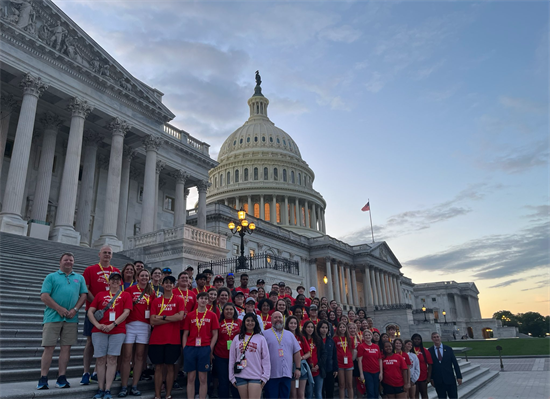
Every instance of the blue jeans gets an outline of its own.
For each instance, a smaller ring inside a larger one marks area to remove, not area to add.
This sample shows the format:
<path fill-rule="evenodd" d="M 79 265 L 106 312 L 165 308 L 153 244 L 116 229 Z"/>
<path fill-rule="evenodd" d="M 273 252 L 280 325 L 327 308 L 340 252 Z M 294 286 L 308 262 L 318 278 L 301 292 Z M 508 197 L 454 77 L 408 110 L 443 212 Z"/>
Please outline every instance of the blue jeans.
<path fill-rule="evenodd" d="M 379 383 L 380 385 L 379 377 L 379 373 L 369 373 L 365 371 L 363 373 L 364 375 L 366 388 L 367 398 L 370 399 L 378 399 L 380 395 L 379 392 Z"/>
<path fill-rule="evenodd" d="M 314 385 L 312 391 L 312 396 L 307 397 L 307 399 L 309 399 L 313 396 L 316 399 L 323 399 L 322 393 L 323 389 L 323 380 L 321 374 L 320 374 L 312 378 L 314 378 Z"/>
<path fill-rule="evenodd" d="M 264 388 L 264 399 L 289 399 L 290 395 L 291 378 L 285 377 L 281 377 L 283 378 L 269 379 Z"/>
<path fill-rule="evenodd" d="M 238 391 L 229 380 L 229 359 L 222 358 L 214 355 L 214 371 L 217 377 L 219 382 L 218 389 L 218 397 L 221 399 L 226 399 L 230 398 L 230 389 L 233 399 L 241 399 Z"/>

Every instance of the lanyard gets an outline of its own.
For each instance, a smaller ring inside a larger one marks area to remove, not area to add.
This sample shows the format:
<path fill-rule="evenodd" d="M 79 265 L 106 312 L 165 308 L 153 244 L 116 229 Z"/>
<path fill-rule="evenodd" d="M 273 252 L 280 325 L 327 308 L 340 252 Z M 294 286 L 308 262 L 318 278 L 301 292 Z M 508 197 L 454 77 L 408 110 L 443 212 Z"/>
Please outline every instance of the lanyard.
<path fill-rule="evenodd" d="M 254 334 L 252 334 L 245 343 L 243 348 L 243 352 L 241 353 L 245 353 L 247 347 L 249 342 Z"/>
<path fill-rule="evenodd" d="M 340 338 L 341 346 L 343 348 L 344 354 L 344 356 L 347 350 L 347 339 L 342 339 L 342 337 L 338 337 Z M 344 343 L 345 341 L 345 345 Z"/>
<path fill-rule="evenodd" d="M 114 309 L 116 304 L 117 299 L 118 300 L 120 292 L 117 292 L 117 295 L 114 300 L 111 306 L 112 309 Z M 109 293 L 111 300 L 113 297 L 113 295 L 110 290 Z"/>
<path fill-rule="evenodd" d="M 266 323 L 267 324 L 269 316 L 269 313 L 267 316 L 266 314 L 265 321 L 263 315 L 262 313 L 261 318 L 264 323 L 264 327 Z"/>
<path fill-rule="evenodd" d="M 313 342 L 313 338 L 310 338 L 310 343 L 309 341 L 310 348 L 310 352 L 312 358 L 313 356 L 313 350 L 315 347 L 314 343 Z"/>
<path fill-rule="evenodd" d="M 208 311 L 206 308 L 205 311 L 199 323 L 199 312 L 197 308 L 197 311 L 196 324 L 198 331 L 199 336 L 200 334 L 200 329 L 202 328 L 203 322 Z"/>
<path fill-rule="evenodd" d="M 277 335 L 277 334 L 273 328 L 273 326 L 271 329 L 276 337 L 277 341 L 278 341 L 279 345 L 281 345 L 282 337 L 283 339 L 284 329 L 282 331 L 280 339 Z"/>
<path fill-rule="evenodd" d="M 213 306 L 215 305 L 211 304 L 213 305 L 207 305 L 206 308 L 207 311 L 211 311 L 213 310 Z"/>
<path fill-rule="evenodd" d="M 181 295 L 184 300 L 184 306 L 187 307 L 188 299 L 189 298 L 188 294 L 189 290 L 187 288 L 186 293 L 185 297 L 184 298 L 183 293 L 179 287 L 178 286 L 178 291 L 179 291 Z"/>
<path fill-rule="evenodd" d="M 100 266 L 101 270 L 103 273 L 104 278 L 106 281 L 108 285 L 109 283 L 108 275 L 105 272 L 101 264 L 99 263 L 98 265 Z M 113 266 L 109 265 L 110 273 L 112 273 L 112 267 Z"/>
<path fill-rule="evenodd" d="M 224 325 L 226 328 L 229 339 L 231 339 L 231 334 L 233 330 L 234 326 L 233 320 L 229 325 L 225 319 L 225 323 Z"/>
<path fill-rule="evenodd" d="M 149 306 L 150 296 L 148 294 L 144 294 L 143 296 L 146 300 L 148 306 Z M 142 292 L 141 287 L 140 289 L 139 285 L 140 284 L 136 285 L 140 293 Z"/>
<path fill-rule="evenodd" d="M 156 293 L 155 290 L 153 283 L 152 282 L 150 283 L 153 290 L 153 291 L 157 294 L 154 296 L 159 297 L 160 287 L 160 283 L 157 287 L 159 288 L 156 289 Z"/>
<path fill-rule="evenodd" d="M 167 304 L 165 306 L 164 303 L 164 298 L 165 300 L 164 294 L 162 298 L 161 310 L 160 310 L 158 315 L 161 315 L 162 313 L 168 305 L 169 304 L 170 304 L 173 297 L 173 293 L 172 293 L 170 298 Z"/>

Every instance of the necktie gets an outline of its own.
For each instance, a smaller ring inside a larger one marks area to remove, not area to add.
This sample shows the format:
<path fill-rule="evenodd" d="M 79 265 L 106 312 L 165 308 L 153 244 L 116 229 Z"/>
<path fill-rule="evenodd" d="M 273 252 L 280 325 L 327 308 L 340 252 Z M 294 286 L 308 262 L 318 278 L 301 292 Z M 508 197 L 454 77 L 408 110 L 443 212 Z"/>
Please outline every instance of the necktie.
<path fill-rule="evenodd" d="M 438 359 L 441 363 L 442 357 L 441 350 L 440 352 L 441 347 L 438 347 L 436 348 L 438 356 Z"/>

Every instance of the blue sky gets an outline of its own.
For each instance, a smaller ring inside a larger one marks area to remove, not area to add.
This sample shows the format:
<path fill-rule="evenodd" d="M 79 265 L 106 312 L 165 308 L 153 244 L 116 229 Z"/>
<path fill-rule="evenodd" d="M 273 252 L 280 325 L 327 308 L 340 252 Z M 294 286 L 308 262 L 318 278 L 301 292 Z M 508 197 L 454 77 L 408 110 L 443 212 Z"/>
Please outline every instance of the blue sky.
<path fill-rule="evenodd" d="M 386 240 L 403 265 L 403 272 L 415 282 L 450 280 L 475 281 L 481 293 L 482 314 L 487 317 L 499 310 L 549 312 L 549 220 L 548 51 L 548 2 L 325 2 L 309 1 L 295 2 L 173 1 L 147 2 L 55 1 L 59 6 L 136 77 L 165 93 L 164 102 L 177 116 L 173 124 L 210 143 L 213 158 L 226 137 L 248 118 L 247 99 L 253 94 L 254 71 L 260 70 L 264 95 L 270 99 L 269 117 L 296 140 L 305 159 L 316 173 L 314 186 L 327 200 L 327 233 L 353 244 L 371 240 L 368 214 L 359 211 L 370 197 L 376 240 Z"/>

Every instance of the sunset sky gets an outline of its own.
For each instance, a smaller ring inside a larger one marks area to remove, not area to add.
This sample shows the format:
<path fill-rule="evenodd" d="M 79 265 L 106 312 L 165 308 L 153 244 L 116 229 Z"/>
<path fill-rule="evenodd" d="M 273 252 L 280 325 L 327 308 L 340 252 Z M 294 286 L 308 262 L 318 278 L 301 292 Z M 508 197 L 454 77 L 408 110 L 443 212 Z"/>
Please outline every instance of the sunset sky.
<path fill-rule="evenodd" d="M 300 147 L 302 156 L 316 174 L 314 188 L 326 198 L 327 234 L 353 244 L 371 242 L 369 215 L 360 210 L 370 198 L 375 240 L 386 240 L 403 266 L 403 272 L 416 283 L 447 280 L 474 281 L 480 291 L 482 314 L 485 318 L 502 309 L 518 312 L 537 311 L 549 315 L 549 123 L 548 112 L 549 2 L 492 2 L 236 1 L 57 1 L 58 6 L 137 78 L 165 93 L 163 101 L 178 117 L 171 123 L 210 144 L 214 159 L 225 138 L 248 119 L 247 99 L 253 94 L 255 70 L 261 70 L 263 94 L 270 100 L 268 115 L 276 125 L 291 135 Z"/>

